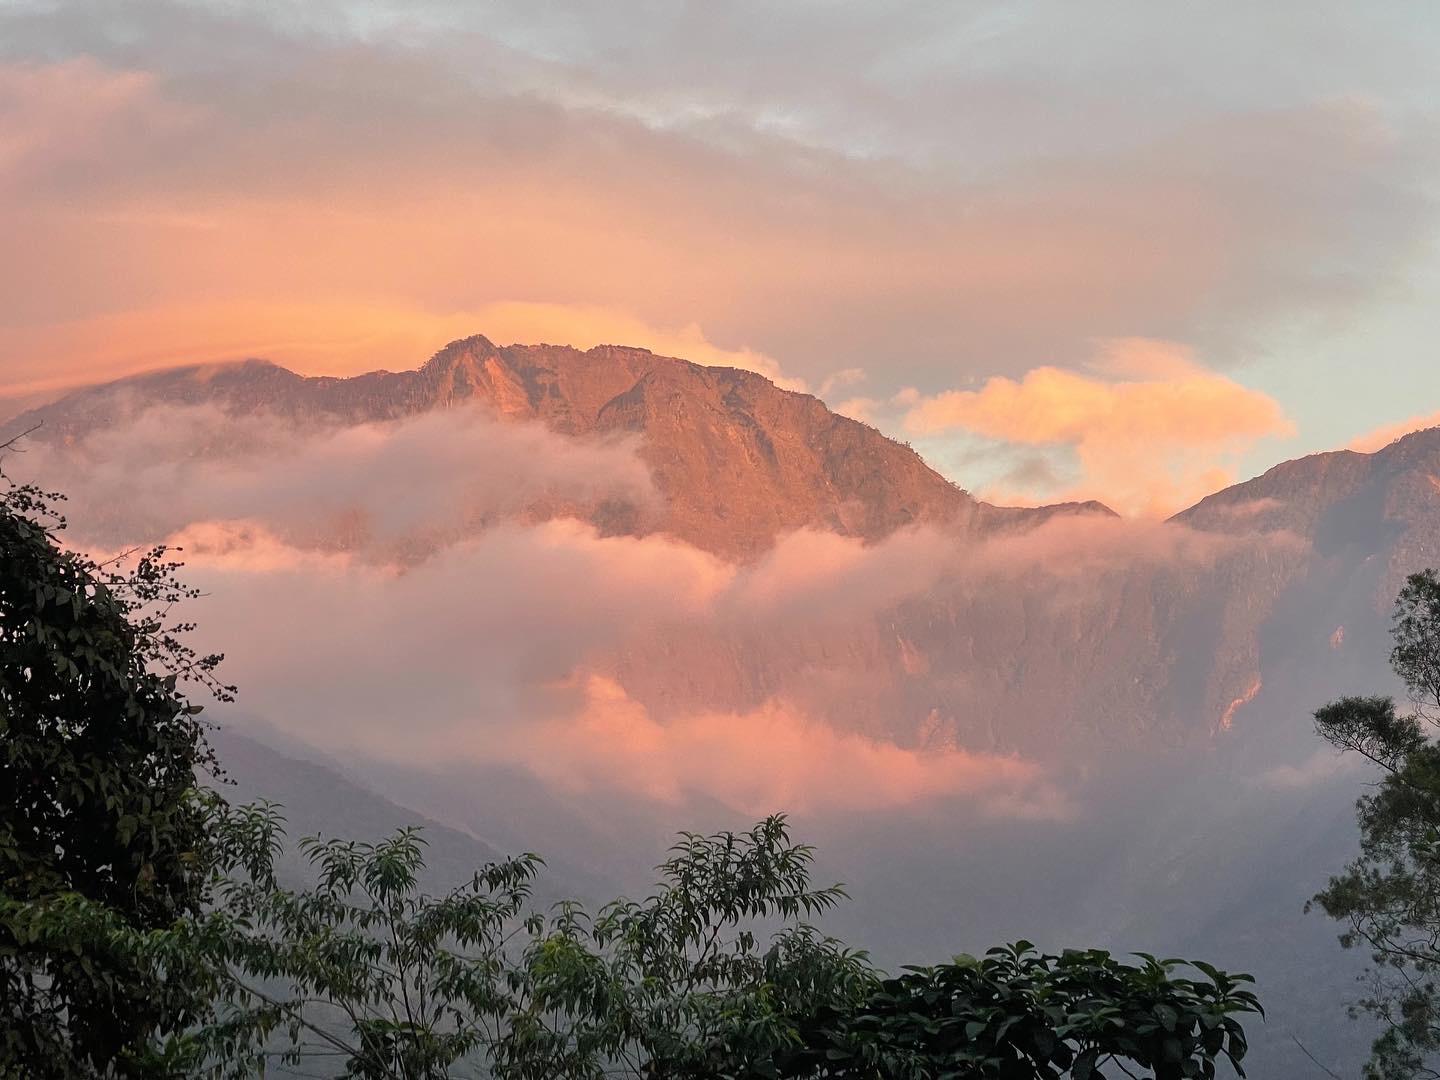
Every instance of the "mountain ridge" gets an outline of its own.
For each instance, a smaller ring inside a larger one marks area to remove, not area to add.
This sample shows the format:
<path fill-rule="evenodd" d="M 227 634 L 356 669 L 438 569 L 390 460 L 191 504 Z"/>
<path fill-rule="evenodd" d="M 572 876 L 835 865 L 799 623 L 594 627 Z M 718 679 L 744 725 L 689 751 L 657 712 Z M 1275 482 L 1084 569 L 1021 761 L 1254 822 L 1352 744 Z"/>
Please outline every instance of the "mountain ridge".
<path fill-rule="evenodd" d="M 255 359 L 169 368 L 83 388 L 8 421 L 2 432 L 13 434 L 39 424 L 34 438 L 65 443 L 119 420 L 134 403 L 180 405 L 218 404 L 232 412 L 272 411 L 293 420 L 323 420 L 343 424 L 394 420 L 478 401 L 506 420 L 539 422 L 563 435 L 584 437 L 633 432 L 667 508 L 659 530 L 728 558 L 753 559 L 785 532 L 809 526 L 873 541 L 911 524 L 936 524 L 979 533 L 1029 527 L 1059 515 L 1114 514 L 1096 501 L 1059 503 L 1043 507 L 1001 507 L 982 502 L 926 464 L 913 449 L 856 420 L 836 414 L 817 398 L 777 387 L 762 375 L 739 368 L 705 366 L 635 347 L 604 345 L 583 351 L 564 345 L 496 345 L 480 334 L 451 342 L 416 369 L 398 372 L 380 370 L 349 377 L 300 375 L 270 361 Z M 637 515 L 619 513 L 618 519 L 632 526 Z"/>
<path fill-rule="evenodd" d="M 872 542 L 913 524 L 937 525 L 954 543 L 955 566 L 925 591 L 853 621 L 784 631 L 733 623 L 696 624 L 627 639 L 603 664 L 636 702 L 658 715 L 721 710 L 742 714 L 779 700 L 845 729 L 919 748 L 962 748 L 1056 756 L 1075 745 L 1210 742 L 1248 729 L 1251 719 L 1364 666 L 1404 574 L 1440 563 L 1440 429 L 1410 435 L 1372 454 L 1341 451 L 1298 458 L 1207 497 L 1169 520 L 1201 538 L 1198 547 L 1179 529 L 1149 552 L 1153 531 L 1108 528 L 1113 512 L 1097 503 L 1009 509 L 982 503 L 931 469 L 909 448 L 749 371 L 702 366 L 629 347 L 496 346 L 481 336 L 454 341 L 418 369 L 341 378 L 301 376 L 268 362 L 193 366 L 81 390 L 10 425 L 45 420 L 36 439 L 65 444 L 150 404 L 217 404 L 230 413 L 264 409 L 303 424 L 394 420 L 478 401 L 505 419 L 538 423 L 574 439 L 633 435 L 664 504 L 658 517 L 615 507 L 550 506 L 545 515 L 586 517 L 609 535 L 667 534 L 737 563 L 759 559 L 784 533 L 809 528 Z M 1050 526 L 1007 573 L 992 572 L 1017 537 Z M 1162 553 L 1178 545 L 1198 549 L 1181 558 Z"/>
<path fill-rule="evenodd" d="M 636 346 L 601 344 L 585 350 L 550 343 L 497 345 L 480 333 L 451 341 L 416 368 L 397 371 L 383 368 L 348 376 L 305 375 L 263 357 L 167 366 L 75 388 L 0 422 L 5 438 L 43 424 L 34 434 L 43 440 L 72 438 L 114 417 L 106 400 L 134 393 L 178 404 L 196 404 L 222 398 L 237 408 L 286 407 L 285 393 L 300 391 L 314 399 L 311 406 L 341 422 L 396 419 L 470 400 L 484 390 L 503 418 L 541 416 L 561 434 L 580 434 L 592 426 L 605 406 L 614 405 L 603 426 L 613 428 L 625 425 L 624 397 L 661 381 L 636 368 L 637 362 L 661 371 L 674 364 L 702 380 L 721 376 L 739 386 L 749 385 L 812 402 L 843 425 L 854 425 L 915 459 L 928 473 L 972 502 L 985 524 L 1000 527 L 1033 514 L 1088 513 L 1119 516 L 1100 500 L 1069 500 L 1035 506 L 1005 506 L 978 499 L 928 465 L 911 447 L 866 423 L 835 413 L 815 396 L 779 387 L 763 375 L 737 366 L 703 365 Z M 1392 452 L 1396 446 L 1440 429 L 1419 429 L 1371 452 L 1343 449 L 1320 451 L 1277 462 L 1264 472 L 1211 493 L 1165 520 L 1204 528 L 1217 522 L 1217 509 L 1231 517 L 1242 493 L 1258 499 L 1275 483 L 1327 483 L 1337 474 L 1354 476 L 1369 468 L 1365 463 Z M 599 363 L 611 364 L 622 375 L 600 401 L 593 392 L 584 394 L 582 413 L 545 406 L 561 389 L 555 382 L 527 381 L 524 376 L 543 372 L 558 356 L 596 368 Z M 529 371 L 496 365 L 513 356 L 526 362 Z"/>

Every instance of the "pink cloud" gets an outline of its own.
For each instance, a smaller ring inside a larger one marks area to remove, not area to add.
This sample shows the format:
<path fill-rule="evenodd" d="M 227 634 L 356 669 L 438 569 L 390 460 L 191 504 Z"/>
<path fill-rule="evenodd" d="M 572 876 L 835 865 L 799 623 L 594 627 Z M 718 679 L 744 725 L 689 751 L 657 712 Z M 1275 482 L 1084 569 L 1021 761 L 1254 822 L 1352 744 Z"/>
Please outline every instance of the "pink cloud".
<path fill-rule="evenodd" d="M 1215 462 L 1234 458 L 1263 438 L 1293 434 L 1294 428 L 1277 401 L 1197 364 L 1186 348 L 1167 342 L 1128 339 L 1108 343 L 1086 372 L 1042 366 L 1019 379 L 992 377 L 977 391 L 949 391 L 919 401 L 906 413 L 905 426 L 918 434 L 958 430 L 1016 445 L 1067 448 L 1075 453 L 1084 477 L 1073 489 L 1058 494 L 1065 498 L 1098 498 L 1125 512 L 1160 517 L 1229 482 L 1232 470 Z"/>
<path fill-rule="evenodd" d="M 710 341 L 697 323 L 658 327 L 618 307 L 546 302 L 498 301 L 455 310 L 410 303 L 317 298 L 304 302 L 238 298 L 105 313 L 55 322 L 0 324 L 0 351 L 18 357 L 45 356 L 45 365 L 19 365 L 13 382 L 0 375 L 0 395 L 41 393 L 91 381 L 176 365 L 261 357 L 306 374 L 345 375 L 378 369 L 412 367 L 434 351 L 436 344 L 483 332 L 499 343 L 559 342 L 583 349 L 602 344 L 626 344 L 710 366 L 736 367 L 761 373 L 783 388 L 804 391 L 805 381 L 787 375 L 776 360 L 750 348 L 725 348 Z"/>
<path fill-rule="evenodd" d="M 748 811 L 769 800 L 826 813 L 953 795 L 995 815 L 1062 814 L 1033 735 L 1061 704 L 1008 687 L 988 654 L 1052 635 L 1064 641 L 1092 617 L 1112 618 L 1116 582 L 1170 574 L 1185 587 L 1234 548 L 1270 540 L 1227 538 L 1172 525 L 1101 518 L 1055 518 L 1040 527 L 978 542 L 935 528 L 907 528 L 873 544 L 809 529 L 786 535 L 758 559 L 739 567 L 665 535 L 605 535 L 552 501 L 557 516 L 536 516 L 533 501 L 562 494 L 580 508 L 609 493 L 645 499 L 649 480 L 631 442 L 595 445 L 467 409 L 345 429 L 221 415 L 212 408 L 146 410 L 68 447 L 37 447 L 18 461 L 40 481 L 71 487 L 75 541 L 114 546 L 166 537 L 183 547 L 187 577 L 208 594 L 196 609 L 205 645 L 228 653 L 227 676 L 243 688 L 243 708 L 324 749 L 422 766 L 471 761 L 516 766 L 566 786 L 629 786 L 668 801 L 711 798 Z M 1033 755 L 1026 761 L 996 751 L 1020 745 Z M 1141 653 L 1122 662 L 1162 662 Z M 1012 733 L 1002 718 L 1022 717 Z"/>
<path fill-rule="evenodd" d="M 729 595 L 735 571 L 707 555 L 664 539 L 602 538 L 576 521 L 557 521 L 534 527 L 500 526 L 415 566 L 380 565 L 343 554 L 296 549 L 253 522 L 201 522 L 170 538 L 185 548 L 187 575 L 206 590 L 205 632 L 230 652 L 230 674 L 245 687 L 245 706 L 320 745 L 417 765 L 497 764 L 521 767 L 566 790 L 626 791 L 669 803 L 708 798 L 749 814 L 783 808 L 818 814 L 897 806 L 942 796 L 964 797 L 986 816 L 1063 818 L 1070 807 L 1039 765 L 1014 757 L 952 749 L 924 751 L 838 729 L 777 698 L 755 709 L 654 713 L 591 664 L 648 626 L 663 636 L 665 624 L 706 618 L 721 604 L 747 603 Z"/>
<path fill-rule="evenodd" d="M 118 422 L 66 447 L 40 443 L 31 447 L 22 463 L 26 473 L 67 492 L 87 510 L 80 526 L 88 540 L 108 545 L 152 540 L 197 521 L 252 518 L 288 541 L 302 546 L 345 547 L 388 558 L 407 548 L 420 552 L 471 533 L 489 523 L 525 516 L 581 515 L 607 499 L 635 507 L 642 517 L 658 498 L 633 436 L 583 441 L 558 435 L 539 424 L 502 421 L 480 407 L 429 413 L 399 421 L 343 426 L 312 422 L 303 426 L 266 414 L 229 416 L 215 406 L 143 407 L 120 400 Z"/>
<path fill-rule="evenodd" d="M 625 333 L 636 344 L 728 361 L 817 387 L 836 373 L 864 368 L 879 400 L 906 383 L 934 390 L 959 367 L 1016 374 L 1111 334 L 1212 335 L 1214 355 L 1227 355 L 1236 330 L 1323 299 L 1327 311 L 1370 293 L 1414 248 L 1419 202 L 1397 178 L 1428 174 L 1412 146 L 1384 136 L 1384 116 L 1352 102 L 1198 119 L 1127 135 L 1108 155 L 1068 151 L 1039 165 L 1026 154 L 983 171 L 836 153 L 761 131 L 647 124 L 632 114 L 558 94 L 556 82 L 476 85 L 474 67 L 404 49 L 307 36 L 275 46 L 273 71 L 235 62 L 225 19 L 208 28 L 215 54 L 167 56 L 165 26 L 124 54 L 140 71 L 91 59 L 6 66 L 7 198 L 0 208 L 0 347 L 11 392 L 96 379 L 145 366 L 258 352 L 323 374 L 412 365 L 474 314 L 548 325 L 545 336 Z M 1368 268 L 1338 285 L 1330 264 Z M 464 332 L 493 330 L 468 319 Z"/>
<path fill-rule="evenodd" d="M 151 138 L 182 130 L 198 120 L 201 110 L 165 99 L 152 72 L 110 69 L 87 56 L 52 64 L 28 63 L 0 63 L 0 189 L 34 180 L 73 166 L 99 166 L 106 154 L 139 133 Z"/>
<path fill-rule="evenodd" d="M 1026 818 L 1064 818 L 1069 805 L 1037 765 L 1015 757 L 947 750 L 925 753 L 833 729 L 776 700 L 744 713 L 715 712 L 686 715 L 660 722 L 612 679 L 596 674 L 579 674 L 578 679 L 584 705 L 577 716 L 515 733 L 500 757 L 526 766 L 543 778 L 570 789 L 618 788 L 674 803 L 700 794 L 751 815 L 782 808 L 808 814 L 896 807 L 942 796 L 969 796 L 984 814 Z"/>
<path fill-rule="evenodd" d="M 722 599 L 722 614 L 733 619 L 790 619 L 831 620 L 851 613 L 877 611 L 919 593 L 956 568 L 960 547 L 957 537 L 940 529 L 926 527 L 901 530 L 874 544 L 820 530 L 800 530 L 781 537 L 759 561 L 738 574 Z"/>

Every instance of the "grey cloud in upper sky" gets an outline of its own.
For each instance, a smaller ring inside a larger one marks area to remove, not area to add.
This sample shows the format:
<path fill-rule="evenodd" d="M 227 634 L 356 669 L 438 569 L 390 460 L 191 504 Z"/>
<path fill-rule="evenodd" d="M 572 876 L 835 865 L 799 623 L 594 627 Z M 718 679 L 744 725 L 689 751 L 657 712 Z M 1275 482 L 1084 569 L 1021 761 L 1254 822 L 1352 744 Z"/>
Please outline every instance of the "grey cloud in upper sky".
<path fill-rule="evenodd" d="M 232 323 L 254 325 L 256 306 L 284 300 L 380 305 L 438 319 L 503 301 L 602 306 L 668 329 L 697 324 L 720 347 L 755 349 L 814 386 L 841 369 L 863 368 L 874 391 L 949 389 L 967 375 L 1017 374 L 1040 364 L 1079 365 L 1098 339 L 1135 336 L 1185 341 L 1211 364 L 1237 364 L 1262 328 L 1323 313 L 1331 319 L 1394 287 L 1433 231 L 1433 135 L 1422 93 L 1430 19 L 1336 8 L 1328 21 L 1307 4 L 1169 10 L 1153 5 L 658 5 L 361 3 L 176 5 L 144 1 L 123 5 L 64 4 L 0 9 L 0 52 L 8 71 L 70 73 L 39 99 L 12 92 L 11 110 L 38 114 L 74 144 L 10 177 L 0 221 L 16 241 L 0 260 L 0 345 L 18 384 L 109 370 L 104 349 L 165 361 L 232 353 L 243 344 L 229 333 L 167 341 L 94 331 L 73 349 L 40 349 L 70 328 L 130 312 L 233 311 Z M 52 112 L 65 94 L 113 101 L 102 125 Z M 315 331 L 276 325 L 242 348 L 292 340 Z M 411 367 L 423 354 L 365 359 L 367 364 Z"/>

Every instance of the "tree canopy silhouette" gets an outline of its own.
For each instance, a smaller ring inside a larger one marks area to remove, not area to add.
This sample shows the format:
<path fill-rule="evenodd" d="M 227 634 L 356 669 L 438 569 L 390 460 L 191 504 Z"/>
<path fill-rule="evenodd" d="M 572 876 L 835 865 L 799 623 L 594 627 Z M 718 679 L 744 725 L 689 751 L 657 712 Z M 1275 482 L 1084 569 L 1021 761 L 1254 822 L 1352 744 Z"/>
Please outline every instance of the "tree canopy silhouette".
<path fill-rule="evenodd" d="M 159 928 L 199 911 L 206 874 L 207 815 L 197 798 L 196 769 L 210 760 L 196 713 L 179 684 L 195 678 L 223 698 L 230 694 L 213 676 L 219 656 L 199 656 L 181 641 L 187 626 L 169 620 L 171 606 L 191 595 L 178 584 L 164 548 L 138 552 L 107 566 L 60 546 L 56 534 L 64 525 L 53 496 L 0 477 L 0 1065 L 24 1059 L 29 1075 L 69 1075 L 89 1069 L 125 1069 L 154 1028 L 182 1023 L 192 1013 L 146 966 L 77 938 L 66 938 L 44 930 L 68 906 L 80 901 L 96 904 L 125 926 L 140 930 Z"/>
<path fill-rule="evenodd" d="M 1440 1077 L 1440 864 L 1440 744 L 1430 732 L 1440 721 L 1440 578 L 1432 569 L 1410 575 L 1396 602 L 1391 663 L 1409 693 L 1411 710 L 1402 713 L 1389 696 L 1346 697 L 1315 712 L 1317 731 L 1338 749 L 1362 755 L 1382 770 L 1380 782 L 1356 802 L 1362 852 L 1311 901 L 1347 927 L 1340 939 L 1343 946 L 1369 948 L 1373 960 L 1368 989 L 1356 1008 L 1377 1017 L 1384 1025 L 1365 1070 L 1367 1077 L 1382 1080 Z"/>

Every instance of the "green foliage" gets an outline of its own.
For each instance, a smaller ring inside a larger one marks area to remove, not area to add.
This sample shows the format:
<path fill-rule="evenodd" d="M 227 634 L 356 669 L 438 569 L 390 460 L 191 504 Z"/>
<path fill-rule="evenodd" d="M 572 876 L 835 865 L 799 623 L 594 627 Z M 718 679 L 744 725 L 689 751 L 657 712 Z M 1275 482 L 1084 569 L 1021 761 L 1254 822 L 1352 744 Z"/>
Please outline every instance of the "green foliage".
<path fill-rule="evenodd" d="M 795 921 L 832 905 L 840 893 L 808 886 L 809 848 L 790 843 L 783 819 L 771 818 L 746 833 L 682 837 L 661 869 L 663 882 L 645 901 L 617 900 L 590 916 L 575 902 L 562 903 L 546 918 L 525 910 L 539 862 L 533 854 L 484 866 L 465 885 L 439 898 L 418 892 L 424 838 L 407 829 L 378 844 L 313 839 L 301 842 L 315 870 L 315 885 L 299 890 L 284 889 L 269 870 L 282 825 L 273 807 L 220 808 L 216 829 L 230 881 L 220 888 L 221 906 L 193 936 L 197 952 L 207 950 L 223 985 L 213 1020 L 187 1038 L 192 1061 L 218 1076 L 249 1076 L 266 1056 L 290 1062 L 328 1060 L 328 1075 L 419 1078 L 492 1075 L 517 1078 L 712 1075 L 707 1062 L 743 1042 L 743 1057 L 764 1057 L 798 1038 L 795 1019 L 818 1005 L 858 1001 L 873 977 L 863 958 Z M 754 925 L 773 918 L 782 923 L 763 946 Z"/>
<path fill-rule="evenodd" d="M 777 1073 L 787 1077 L 834 1076 L 925 1080 L 946 1076 L 1013 1080 L 1070 1076 L 1080 1080 L 1131 1074 L 1132 1065 L 1161 1080 L 1216 1077 L 1216 1062 L 1226 1058 L 1240 1076 L 1247 1045 L 1237 1014 L 1263 1012 L 1243 975 L 1231 977 L 1203 963 L 1191 964 L 1204 979 L 1185 979 L 1172 974 L 1182 962 L 1141 955 L 1141 965 L 1122 964 L 1105 951 L 1068 951 L 1058 956 L 1038 954 L 1027 941 L 991 951 L 982 959 L 962 957 L 947 965 L 909 969 L 898 978 L 887 979 L 855 1009 L 823 1011 L 813 1022 L 804 1050 L 784 1057 Z"/>
<path fill-rule="evenodd" d="M 149 1060 L 153 1076 L 243 1077 L 282 1062 L 315 1075 L 416 1080 L 456 1077 L 548 1078 L 799 1078 L 1028 1080 L 1149 1075 L 1161 1080 L 1214 1076 L 1221 1059 L 1238 1068 L 1247 1047 L 1238 1015 L 1261 1012 L 1247 980 L 1195 963 L 1202 980 L 1178 977 L 1174 960 L 1125 964 L 1100 951 L 1038 955 L 1028 943 L 888 978 L 851 950 L 799 921 L 832 905 L 841 893 L 809 886 L 810 849 L 790 842 L 783 817 L 771 817 L 744 834 L 684 835 L 662 867 L 661 885 L 645 901 L 615 901 L 590 917 L 577 903 L 562 903 L 546 918 L 525 911 L 538 860 L 531 854 L 482 867 L 464 886 L 437 898 L 418 891 L 424 838 L 407 829 L 378 844 L 312 840 L 302 843 L 316 871 L 314 885 L 294 891 L 276 882 L 270 866 L 281 845 L 281 818 L 272 806 L 232 808 L 213 802 L 218 908 L 164 930 L 140 932 L 81 905 L 56 930 L 95 950 L 161 969 L 186 1000 L 207 994 L 214 1006 L 199 1024 L 154 1045 Z"/>
<path fill-rule="evenodd" d="M 1116 1063 L 1150 1069 L 1156 1078 L 1212 1077 L 1222 1057 L 1238 1067 L 1247 1046 L 1236 1014 L 1260 1011 L 1245 983 L 1199 963 L 1204 981 L 1174 977 L 1174 960 L 1124 965 L 1101 951 L 1039 956 L 1027 944 L 887 979 L 858 954 L 799 921 L 835 904 L 840 890 L 810 887 L 810 848 L 790 842 L 784 818 L 772 816 L 744 834 L 684 835 L 661 868 L 662 883 L 645 901 L 616 900 L 590 918 L 577 903 L 561 903 L 548 919 L 524 912 L 538 861 L 531 855 L 482 867 L 466 885 L 441 898 L 417 893 L 424 840 L 409 830 L 378 844 L 306 841 L 317 884 L 297 892 L 278 886 L 269 870 L 281 824 L 273 807 L 218 810 L 217 836 L 229 855 L 223 905 L 187 951 L 214 950 L 222 1001 L 212 1021 L 187 1039 L 193 1068 L 222 1076 L 250 1075 L 264 1058 L 311 1065 L 329 1058 L 331 1074 L 372 1078 L 482 1076 L 515 1078 L 700 1077 L 1103 1077 Z M 761 945 L 757 923 L 772 922 L 768 943 Z"/>
<path fill-rule="evenodd" d="M 1312 901 L 1347 926 L 1340 939 L 1343 946 L 1369 948 L 1373 961 L 1366 994 L 1355 1006 L 1384 1024 L 1365 1074 L 1377 1080 L 1440 1076 L 1440 901 L 1440 746 L 1425 730 L 1440 717 L 1440 577 L 1428 570 L 1411 576 L 1398 597 L 1393 629 L 1392 665 L 1409 692 L 1414 713 L 1401 716 L 1391 698 L 1349 697 L 1316 711 L 1317 731 L 1337 748 L 1362 754 L 1382 769 L 1382 780 L 1356 803 L 1362 853 Z"/>
<path fill-rule="evenodd" d="M 19 1069 L 29 1076 L 70 1075 L 89 1069 L 132 1069 L 135 1050 L 155 1027 L 184 1022 L 191 1012 L 143 967 L 99 946 L 75 925 L 76 911 L 94 906 L 115 923 L 134 929 L 157 929 L 199 909 L 207 873 L 199 853 L 205 842 L 205 815 L 195 796 L 195 769 L 208 761 L 194 707 L 177 688 L 178 680 L 196 677 L 221 696 L 229 694 L 212 676 L 219 657 L 199 657 L 180 640 L 188 626 L 168 622 L 168 608 L 186 595 L 163 548 L 134 554 L 125 573 L 60 548 L 55 535 L 64 520 L 50 509 L 54 498 L 0 476 L 0 1074 Z"/>
<path fill-rule="evenodd" d="M 1426 570 L 1409 577 L 1397 600 L 1394 630 L 1395 645 L 1392 652 L 1392 664 L 1422 714 L 1433 719 L 1433 710 L 1440 702 L 1440 579 L 1433 570 Z"/>

